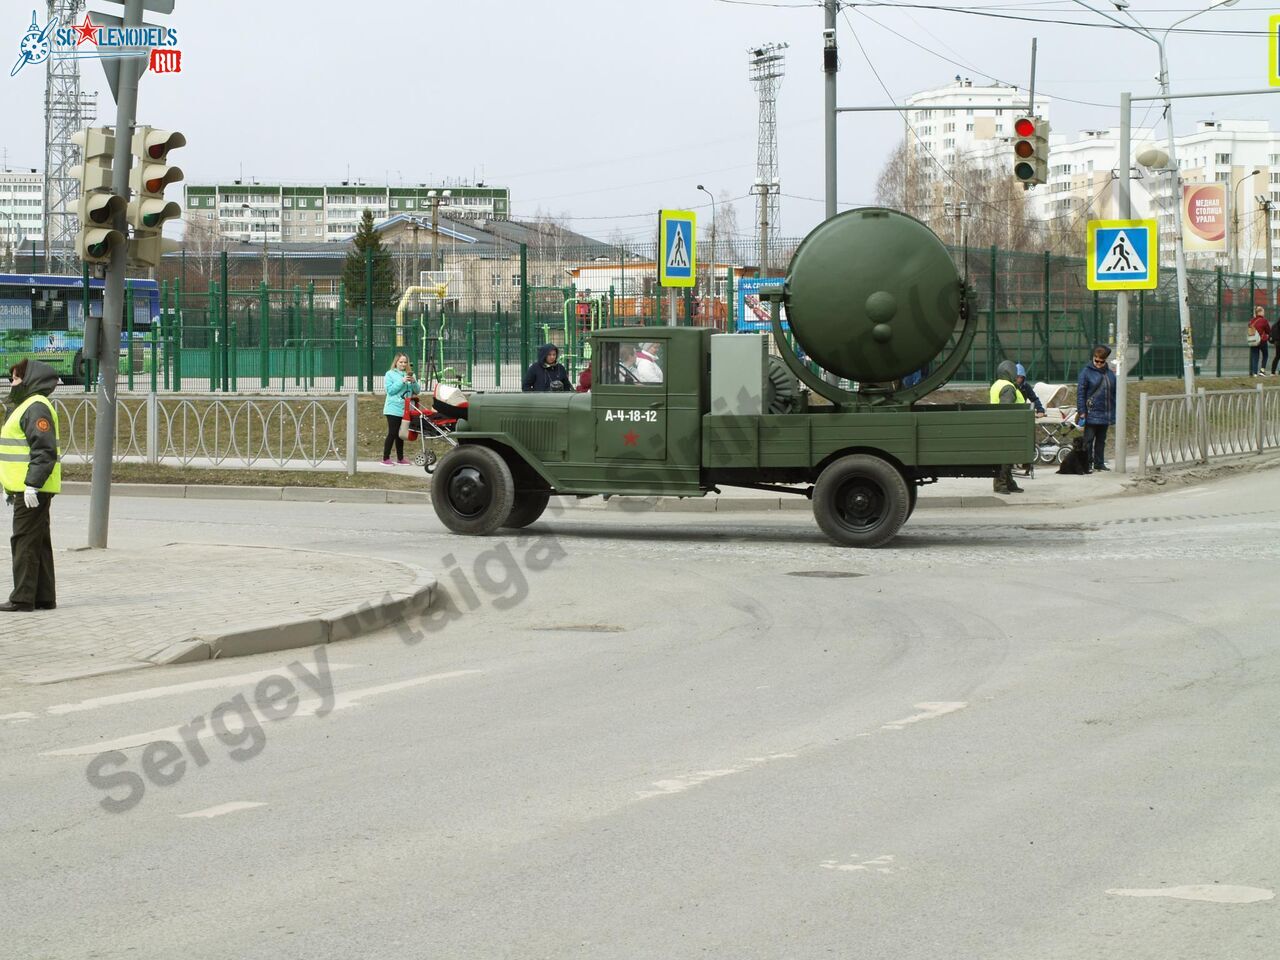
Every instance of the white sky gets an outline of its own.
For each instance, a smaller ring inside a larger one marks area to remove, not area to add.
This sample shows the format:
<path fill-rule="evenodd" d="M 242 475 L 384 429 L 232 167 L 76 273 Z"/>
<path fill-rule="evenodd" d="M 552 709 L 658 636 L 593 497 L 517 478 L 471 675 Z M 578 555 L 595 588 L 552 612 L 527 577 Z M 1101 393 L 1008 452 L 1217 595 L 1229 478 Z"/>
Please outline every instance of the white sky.
<path fill-rule="evenodd" d="M 178 0 L 174 15 L 147 19 L 177 27 L 184 61 L 181 75 L 145 75 L 139 99 L 139 121 L 185 132 L 190 145 L 173 155 L 191 181 L 228 182 L 241 174 L 267 182 L 341 181 L 349 176 L 391 186 L 459 177 L 510 187 L 515 215 L 564 214 L 579 231 L 605 240 L 617 230 L 648 239 L 659 207 L 710 209 L 699 182 L 721 197 L 746 197 L 755 174 L 757 103 L 747 73 L 747 49 L 769 41 L 791 44 L 778 102 L 782 234 L 800 237 L 823 217 L 821 8 L 817 3 L 783 0 L 768 5 L 728 0 L 372 0 L 361 5 L 320 0 Z M 1133 33 L 1003 19 L 897 5 L 850 8 L 839 17 L 840 106 L 888 103 L 872 64 L 894 99 L 946 83 L 956 74 L 1026 84 L 1031 37 L 1039 37 L 1037 90 L 1055 97 L 1051 115 L 1057 133 L 1115 125 L 1119 92 L 1155 93 L 1156 46 Z M 1214 31 L 1252 31 L 1253 36 L 1173 35 L 1168 44 L 1174 92 L 1265 88 L 1269 8 L 1244 0 L 1235 7 L 1206 13 L 1187 26 Z M 902 120 L 894 114 L 844 114 L 838 119 L 840 208 L 873 202 L 877 171 L 903 134 Z M 43 167 L 43 67 L 27 67 L 15 77 L 0 76 L 0 144 L 11 168 Z M 1262 117 L 1280 129 L 1280 96 L 1174 102 L 1179 134 L 1199 119 Z M 965 9 L 1054 20 L 1103 21 L 1067 0 L 948 0 Z M 15 56 L 35 4 L 44 23 L 45 0 L 0 0 L 0 32 Z M 1163 28 L 1201 4 L 1172 0 L 1135 0 L 1131 11 L 1147 26 Z M 114 122 L 114 105 L 97 61 L 82 67 L 83 86 L 100 91 L 100 122 Z M 737 201 L 739 225 L 749 230 L 755 199 Z M 1159 118 L 1145 107 L 1135 110 L 1135 127 Z M 92 0 L 89 8 L 118 14 L 123 6 Z"/>

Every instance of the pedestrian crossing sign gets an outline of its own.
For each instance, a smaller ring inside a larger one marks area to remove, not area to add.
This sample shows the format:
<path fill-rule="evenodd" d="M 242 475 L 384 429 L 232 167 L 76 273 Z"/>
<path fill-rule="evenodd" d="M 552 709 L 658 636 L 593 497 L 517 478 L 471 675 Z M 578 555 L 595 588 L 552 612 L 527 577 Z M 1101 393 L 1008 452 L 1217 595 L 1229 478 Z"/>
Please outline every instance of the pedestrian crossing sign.
<path fill-rule="evenodd" d="M 666 210 L 660 211 L 659 230 L 659 280 L 662 287 L 693 287 L 696 281 L 696 259 L 695 254 L 696 232 L 696 214 L 691 211 L 677 211 Z"/>
<path fill-rule="evenodd" d="M 1155 289 L 1158 281 L 1158 243 L 1157 224 L 1155 220 L 1103 220 L 1088 222 L 1086 252 L 1088 265 L 1087 288 L 1091 290 L 1140 290 Z"/>

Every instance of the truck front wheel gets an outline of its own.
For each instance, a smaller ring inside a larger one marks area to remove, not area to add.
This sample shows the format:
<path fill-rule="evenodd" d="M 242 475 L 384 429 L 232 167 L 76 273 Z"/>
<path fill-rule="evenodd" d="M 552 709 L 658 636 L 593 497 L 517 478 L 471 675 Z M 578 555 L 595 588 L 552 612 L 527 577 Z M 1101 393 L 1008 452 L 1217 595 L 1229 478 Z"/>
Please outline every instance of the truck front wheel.
<path fill-rule="evenodd" d="M 813 508 L 816 521 L 825 534 L 837 544 L 856 547 L 878 547 L 892 539 L 906 520 L 910 507 L 910 492 L 902 475 L 894 466 L 878 457 L 855 453 L 833 462 L 818 476 L 813 495 Z"/>
<path fill-rule="evenodd" d="M 503 526 L 513 529 L 524 528 L 538 520 L 548 505 L 550 497 L 549 491 L 541 490 L 527 490 L 516 493 L 512 510 Z"/>
<path fill-rule="evenodd" d="M 505 524 L 511 514 L 514 501 L 514 484 L 510 469 L 500 454 L 489 448 L 472 444 L 464 444 L 453 449 L 443 457 L 433 473 L 431 495 L 434 510 L 441 521 L 452 532 L 475 535 L 487 535 Z"/>

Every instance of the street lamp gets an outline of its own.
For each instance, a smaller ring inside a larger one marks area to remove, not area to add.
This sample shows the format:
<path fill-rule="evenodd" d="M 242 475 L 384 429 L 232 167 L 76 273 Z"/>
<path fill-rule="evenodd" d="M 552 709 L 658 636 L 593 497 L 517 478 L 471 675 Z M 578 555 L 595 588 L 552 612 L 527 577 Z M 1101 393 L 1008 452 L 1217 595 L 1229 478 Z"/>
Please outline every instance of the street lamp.
<path fill-rule="evenodd" d="M 708 275 L 710 279 L 708 284 L 712 314 L 712 323 L 716 323 L 716 196 L 699 182 L 698 189 L 712 199 L 712 267 Z"/>
<path fill-rule="evenodd" d="M 433 190 L 427 191 L 431 209 L 432 249 L 432 271 L 439 271 L 438 248 L 439 237 L 438 228 L 438 210 L 441 199 L 451 197 L 451 190 Z"/>
<path fill-rule="evenodd" d="M 264 286 L 269 285 L 268 270 L 268 263 L 267 240 L 266 224 L 264 223 L 263 235 L 262 260 L 262 282 Z M 242 210 L 246 211 L 246 216 L 250 216 L 251 206 L 247 203 L 241 203 Z"/>
<path fill-rule="evenodd" d="M 1173 23 L 1158 38 L 1128 12 L 1129 0 L 1112 0 L 1113 6 L 1132 21 L 1132 26 L 1114 16 L 1091 6 L 1083 0 L 1073 0 L 1079 5 L 1126 29 L 1130 29 L 1156 44 L 1159 52 L 1160 73 L 1158 78 L 1167 127 L 1168 151 L 1168 171 L 1170 175 L 1171 197 L 1175 205 L 1174 209 L 1180 209 L 1181 182 L 1176 155 L 1172 106 L 1170 98 L 1168 65 L 1165 46 L 1169 33 L 1176 27 L 1201 14 L 1215 9 L 1234 5 L 1238 0 L 1215 0 L 1203 9 L 1192 12 Z M 1189 395 L 1194 394 L 1194 349 L 1190 319 L 1189 296 L 1180 217 L 1178 213 L 1175 220 L 1174 238 L 1180 329 L 1183 353 L 1185 391 Z"/>
<path fill-rule="evenodd" d="M 1270 211 L 1273 204 L 1269 196 L 1265 194 L 1258 194 L 1255 199 L 1263 213 L 1266 236 L 1267 302 L 1267 310 L 1269 314 L 1274 307 L 1272 232 Z M 1280 351 L 1280 344 L 1277 344 L 1276 349 Z"/>
<path fill-rule="evenodd" d="M 1239 179 L 1234 185 L 1232 195 L 1232 237 L 1233 265 L 1239 273 L 1244 273 L 1239 256 L 1239 240 L 1238 191 L 1241 184 L 1260 173 L 1260 169 L 1254 169 L 1251 173 Z"/>

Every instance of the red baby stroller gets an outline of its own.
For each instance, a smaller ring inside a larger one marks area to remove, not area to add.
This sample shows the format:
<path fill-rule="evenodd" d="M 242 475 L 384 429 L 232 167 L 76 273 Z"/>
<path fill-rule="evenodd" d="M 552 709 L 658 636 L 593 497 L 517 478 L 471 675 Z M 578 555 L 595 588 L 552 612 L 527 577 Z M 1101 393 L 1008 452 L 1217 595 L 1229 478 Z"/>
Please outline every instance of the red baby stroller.
<path fill-rule="evenodd" d="M 432 440 L 442 439 L 452 446 L 457 444 L 452 435 L 459 420 L 465 418 L 468 406 L 467 397 L 461 390 L 452 385 L 437 383 L 433 392 L 430 408 L 424 408 L 406 399 L 404 419 L 408 422 L 408 441 L 421 443 L 421 451 L 415 455 L 413 462 L 425 469 L 428 474 L 433 472 L 438 456 L 429 444 Z"/>

